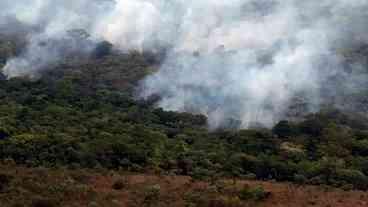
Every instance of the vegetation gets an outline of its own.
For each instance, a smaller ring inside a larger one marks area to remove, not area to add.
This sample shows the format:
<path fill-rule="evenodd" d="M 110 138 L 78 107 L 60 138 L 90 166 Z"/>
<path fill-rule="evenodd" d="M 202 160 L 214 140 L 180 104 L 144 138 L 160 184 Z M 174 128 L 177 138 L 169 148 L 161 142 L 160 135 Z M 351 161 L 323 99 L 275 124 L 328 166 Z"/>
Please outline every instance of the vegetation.
<path fill-rule="evenodd" d="M 257 206 L 262 207 L 285 206 L 314 206 L 318 207 L 335 206 L 365 206 L 368 196 L 367 192 L 353 191 L 345 191 L 337 189 L 322 187 L 313 187 L 309 186 L 299 187 L 292 184 L 250 181 L 217 180 L 211 183 L 191 180 L 189 177 L 175 176 L 134 175 L 119 171 L 111 171 L 104 169 L 83 169 L 69 170 L 65 168 L 48 169 L 43 167 L 31 168 L 19 167 L 9 162 L 5 164 L 0 164 L 1 183 L 3 183 L 3 177 L 6 177 L 6 186 L 0 192 L 0 206 L 5 207 L 76 207 L 81 206 L 96 207 L 118 207 L 122 206 L 135 207 L 149 206 L 172 207 L 242 207 Z M 123 182 L 125 187 L 116 189 L 114 184 Z"/>
<path fill-rule="evenodd" d="M 78 61 L 74 60 L 64 61 L 52 66 L 52 70 L 45 69 L 40 79 L 15 78 L 8 80 L 0 77 L 0 160 L 24 166 L 36 168 L 37 173 L 45 173 L 44 167 L 60 169 L 104 169 L 134 172 L 190 176 L 194 182 L 205 181 L 214 185 L 219 178 L 271 180 L 294 182 L 298 184 L 329 185 L 347 190 L 356 189 L 368 190 L 368 121 L 366 117 L 354 112 L 344 113 L 334 109 L 323 110 L 314 114 L 310 114 L 295 122 L 283 120 L 270 129 L 261 128 L 240 130 L 228 129 L 208 130 L 206 116 L 173 112 L 154 107 L 158 97 L 153 97 L 144 101 L 135 99 L 136 86 L 141 79 L 154 71 L 161 58 L 155 59 L 153 54 L 133 52 L 123 54 L 115 53 L 108 42 L 101 42 L 92 56 Z M 20 191 L 26 196 L 31 192 L 40 192 L 41 197 L 23 202 L 35 207 L 60 205 L 60 197 L 71 194 L 75 191 L 84 191 L 84 197 L 95 194 L 83 185 L 77 185 L 64 182 L 55 183 L 51 186 L 38 186 L 34 178 L 14 178 L 11 173 L 0 174 L 0 192 L 12 189 L 13 193 Z M 236 191 L 233 196 L 218 197 L 206 191 L 204 201 L 201 192 L 192 192 L 187 197 L 191 203 L 206 202 L 201 206 L 241 206 L 244 201 L 256 201 L 267 199 L 270 194 L 261 187 L 244 188 Z M 153 184 L 142 190 L 143 205 L 154 206 L 163 195 L 160 185 Z M 6 59 L 18 52 L 23 47 L 8 41 L 0 41 L 0 64 L 4 64 Z M 115 190 L 123 191 L 130 187 L 126 180 L 116 180 L 110 187 Z M 43 199 L 42 195 L 43 191 L 56 192 L 52 199 Z M 227 187 L 217 185 L 216 192 Z M 19 188 L 15 185 L 29 185 Z M 214 204 L 208 204 L 216 197 Z"/>
<path fill-rule="evenodd" d="M 134 87 L 138 81 L 152 70 L 145 57 L 137 53 L 123 55 L 110 55 L 102 59 L 76 64 L 63 64 L 44 74 L 38 81 L 19 78 L 0 81 L 0 159 L 13 159 L 16 163 L 32 167 L 43 166 L 47 167 L 94 168 L 122 169 L 130 171 L 166 173 L 178 175 L 190 175 L 195 179 L 208 180 L 214 177 L 232 177 L 255 178 L 265 180 L 289 181 L 312 184 L 325 184 L 342 187 L 348 185 L 361 189 L 368 189 L 368 122 L 364 117 L 348 115 L 335 110 L 331 110 L 309 115 L 301 122 L 280 121 L 273 129 L 222 130 L 208 131 L 205 116 L 186 113 L 168 112 L 154 106 L 152 100 L 142 101 L 134 99 Z"/>
<path fill-rule="evenodd" d="M 261 186 L 257 186 L 253 188 L 250 187 L 246 185 L 240 192 L 240 199 L 245 200 L 251 200 L 260 201 L 265 199 L 270 196 L 270 192 L 265 192 L 264 188 Z"/>

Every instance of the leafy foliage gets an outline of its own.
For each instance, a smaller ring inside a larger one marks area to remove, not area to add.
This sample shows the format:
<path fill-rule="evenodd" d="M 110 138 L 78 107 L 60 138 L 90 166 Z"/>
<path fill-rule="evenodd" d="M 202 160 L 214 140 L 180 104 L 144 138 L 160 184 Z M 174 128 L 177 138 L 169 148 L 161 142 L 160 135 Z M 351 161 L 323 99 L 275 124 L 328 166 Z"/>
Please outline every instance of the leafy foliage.
<path fill-rule="evenodd" d="M 205 180 L 221 176 L 266 179 L 275 179 L 281 181 L 294 181 L 299 183 L 324 184 L 343 186 L 350 184 L 357 188 L 368 189 L 368 165 L 366 161 L 368 154 L 368 122 L 365 117 L 352 114 L 346 114 L 332 109 L 309 115 L 299 122 L 281 121 L 271 129 L 226 130 L 208 131 L 206 116 L 166 111 L 154 107 L 155 100 L 142 101 L 134 99 L 135 87 L 142 78 L 155 70 L 151 58 L 136 52 L 124 54 L 111 53 L 109 43 L 101 43 L 95 58 L 78 62 L 69 62 L 61 63 L 51 70 L 45 70 L 42 78 L 35 80 L 16 78 L 0 81 L 0 159 L 13 159 L 16 163 L 28 166 L 43 166 L 50 167 L 67 166 L 71 168 L 97 168 L 122 169 L 141 172 L 145 171 L 164 172 L 183 175 L 189 175 L 196 179 Z"/>

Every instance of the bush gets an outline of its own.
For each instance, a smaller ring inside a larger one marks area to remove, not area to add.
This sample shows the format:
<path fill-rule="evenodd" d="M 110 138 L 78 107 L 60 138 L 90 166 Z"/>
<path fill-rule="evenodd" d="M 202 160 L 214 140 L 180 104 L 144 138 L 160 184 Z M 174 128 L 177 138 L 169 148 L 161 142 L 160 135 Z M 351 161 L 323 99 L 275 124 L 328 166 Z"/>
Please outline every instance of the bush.
<path fill-rule="evenodd" d="M 202 193 L 198 192 L 194 192 L 190 191 L 185 193 L 183 198 L 185 202 L 187 207 L 198 206 L 198 203 L 202 203 L 203 201 L 203 197 Z"/>
<path fill-rule="evenodd" d="M 245 185 L 241 191 L 239 193 L 239 198 L 242 200 L 249 200 L 260 201 L 268 198 L 271 194 L 270 192 L 265 191 L 265 189 L 261 186 L 257 186 L 253 188 L 247 185 Z"/>
<path fill-rule="evenodd" d="M 320 185 L 326 183 L 326 182 L 323 178 L 322 176 L 317 176 L 310 178 L 308 181 L 309 184 L 316 185 Z"/>
<path fill-rule="evenodd" d="M 13 178 L 14 177 L 4 174 L 0 174 L 0 192 L 5 190 L 9 185 L 11 181 Z"/>
<path fill-rule="evenodd" d="M 93 201 L 89 203 L 87 207 L 99 207 L 99 204 L 96 202 Z"/>
<path fill-rule="evenodd" d="M 208 201 L 208 206 L 213 207 L 240 207 L 244 206 L 239 198 L 235 196 L 236 197 L 222 197 L 214 199 L 212 199 Z"/>
<path fill-rule="evenodd" d="M 110 42 L 106 41 L 101 41 L 103 42 L 98 43 L 95 49 L 92 53 L 92 57 L 99 59 L 109 55 L 111 54 L 113 46 Z"/>
<path fill-rule="evenodd" d="M 52 199 L 37 198 L 32 201 L 31 207 L 56 207 L 58 206 L 56 202 L 57 201 L 50 200 Z"/>
<path fill-rule="evenodd" d="M 121 190 L 125 188 L 126 186 L 127 188 L 128 183 L 126 179 L 120 179 L 116 181 L 115 181 L 112 186 L 113 189 L 116 190 Z"/>
<path fill-rule="evenodd" d="M 352 152 L 353 150 L 354 155 L 364 156 L 368 156 L 368 140 L 361 140 L 353 142 L 352 147 L 353 147 Z"/>
<path fill-rule="evenodd" d="M 294 182 L 298 184 L 305 184 L 307 182 L 307 178 L 303 175 L 299 174 L 295 174 L 294 177 Z"/>
<path fill-rule="evenodd" d="M 324 127 L 324 123 L 320 120 L 316 118 L 310 118 L 312 119 L 308 119 L 299 124 L 299 128 L 301 133 L 303 133 L 314 136 L 320 136 L 322 133 Z"/>
<path fill-rule="evenodd" d="M 3 128 L 0 127 L 0 140 L 3 139 L 5 139 L 9 137 L 10 135 L 10 133 L 7 129 Z"/>
<path fill-rule="evenodd" d="M 354 190 L 354 185 L 350 184 L 346 184 L 342 186 L 341 189 L 343 189 L 345 191 L 349 191 Z"/>
<path fill-rule="evenodd" d="M 278 136 L 280 138 L 289 138 L 293 135 L 294 135 L 296 130 L 294 128 L 288 121 L 281 121 L 277 124 L 276 124 L 272 130 L 272 132 Z"/>
<path fill-rule="evenodd" d="M 160 185 L 156 184 L 157 185 L 149 186 L 149 187 L 145 189 L 144 196 L 144 204 L 148 206 L 151 206 L 159 201 L 160 193 L 161 189 Z"/>
<path fill-rule="evenodd" d="M 192 173 L 191 176 L 194 180 L 204 181 L 206 181 L 210 180 L 211 177 L 215 176 L 215 172 L 201 167 L 196 167 L 196 169 L 195 167 Z"/>
<path fill-rule="evenodd" d="M 243 179 L 250 180 L 256 180 L 257 179 L 257 175 L 253 173 L 248 173 L 240 177 Z"/>
<path fill-rule="evenodd" d="M 357 188 L 365 190 L 368 188 L 368 177 L 358 170 L 344 169 L 339 169 L 341 170 L 337 170 L 335 179 L 340 181 L 344 181 L 347 183 L 354 185 L 355 188 Z"/>

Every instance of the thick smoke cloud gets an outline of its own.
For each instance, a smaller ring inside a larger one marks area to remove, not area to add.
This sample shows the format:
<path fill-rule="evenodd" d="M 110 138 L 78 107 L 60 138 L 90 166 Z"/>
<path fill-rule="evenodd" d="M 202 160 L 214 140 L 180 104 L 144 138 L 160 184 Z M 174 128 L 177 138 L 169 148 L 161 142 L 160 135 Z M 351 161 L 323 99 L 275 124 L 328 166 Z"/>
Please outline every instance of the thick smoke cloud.
<path fill-rule="evenodd" d="M 241 127 L 249 127 L 258 123 L 269 127 L 280 119 L 295 115 L 301 111 L 305 113 L 319 110 L 322 104 L 327 104 L 327 95 L 333 96 L 343 92 L 351 92 L 366 84 L 367 76 L 361 74 L 347 74 L 339 49 L 367 43 L 367 28 L 365 22 L 367 3 L 363 1 L 332 1 L 328 0 L 303 2 L 290 0 L 278 1 L 234 1 L 216 4 L 210 1 L 201 6 L 197 3 L 190 3 L 186 5 L 188 9 L 183 18 L 183 22 L 191 22 L 180 28 L 179 38 L 172 53 L 158 73 L 144 80 L 143 98 L 155 94 L 160 94 L 163 98 L 158 105 L 169 110 L 189 111 L 203 113 L 209 117 L 210 125 L 214 128 L 228 124 L 229 119 L 241 120 Z M 303 108 L 298 109 L 295 105 L 298 98 L 302 98 Z M 326 83 L 336 77 L 340 77 L 343 82 Z M 359 73 L 359 66 L 355 65 L 353 73 Z M 340 103 L 336 102 L 333 104 L 338 108 Z M 193 55 L 187 51 L 197 51 Z"/>
<path fill-rule="evenodd" d="M 21 31 L 25 34 L 28 45 L 19 56 L 9 60 L 3 69 L 3 73 L 10 78 L 18 76 L 36 76 L 38 71 L 56 62 L 69 54 L 84 53 L 88 53 L 93 49 L 97 36 L 91 38 L 96 38 L 87 40 L 83 31 L 91 32 L 96 23 L 104 16 L 104 10 L 109 9 L 113 6 L 110 1 L 98 1 L 80 0 L 76 1 L 68 0 L 64 1 L 42 0 L 36 0 L 32 1 L 26 0 L 22 0 L 12 1 L 6 0 L 0 2 L 0 6 L 2 10 L 0 17 L 0 25 L 1 33 L 11 35 Z"/>
<path fill-rule="evenodd" d="M 303 110 L 311 112 L 318 110 L 320 105 L 325 104 L 326 90 L 331 97 L 339 93 L 341 89 L 333 89 L 337 85 L 344 90 L 355 91 L 365 84 L 364 68 L 357 64 L 353 65 L 354 70 L 347 73 L 338 50 L 368 43 L 368 26 L 366 22 L 368 2 L 364 0 L 326 0 L 314 1 L 282 0 L 172 0 L 66 0 L 62 1 L 44 0 L 24 0 L 10 1 L 0 1 L 4 16 L 15 16 L 19 21 L 36 28 L 28 36 L 29 45 L 23 54 L 8 61 L 3 71 L 9 77 L 33 74 L 45 66 L 53 63 L 71 49 L 65 49 L 65 32 L 79 27 L 91 34 L 88 43 L 81 46 L 78 40 L 67 48 L 76 48 L 88 53 L 96 40 L 106 39 L 122 50 L 155 50 L 163 47 L 171 49 L 158 72 L 142 81 L 140 93 L 142 99 L 158 94 L 162 98 L 158 105 L 168 110 L 196 112 L 206 114 L 209 118 L 211 127 L 225 126 L 229 119 L 241 120 L 241 127 L 250 127 L 254 122 L 269 126 L 280 119 L 287 118 L 296 99 L 301 98 L 308 101 Z M 47 45 L 41 44 L 46 39 L 51 39 L 54 44 Z M 342 78 L 344 82 L 331 81 L 334 77 Z"/>

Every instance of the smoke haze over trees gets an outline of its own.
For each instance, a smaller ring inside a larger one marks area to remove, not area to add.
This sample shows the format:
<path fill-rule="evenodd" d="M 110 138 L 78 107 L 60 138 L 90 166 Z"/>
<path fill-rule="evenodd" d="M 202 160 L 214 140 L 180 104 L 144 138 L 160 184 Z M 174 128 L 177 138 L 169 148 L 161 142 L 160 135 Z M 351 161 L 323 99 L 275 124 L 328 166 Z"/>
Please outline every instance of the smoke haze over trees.
<path fill-rule="evenodd" d="M 239 120 L 240 127 L 249 127 L 253 125 L 271 126 L 279 120 L 289 118 L 301 113 L 316 112 L 325 105 L 331 105 L 344 109 L 356 108 L 354 100 L 348 103 L 346 97 L 356 93 L 362 93 L 367 87 L 367 72 L 361 59 L 349 60 L 349 54 L 356 51 L 356 48 L 366 45 L 368 40 L 365 20 L 368 3 L 361 0 L 327 0 L 302 2 L 295 0 L 233 0 L 227 1 L 205 0 L 178 0 L 174 1 L 156 0 L 69 0 L 63 1 L 39 0 L 31 1 L 23 0 L 13 1 L 5 0 L 0 3 L 2 10 L 0 25 L 5 34 L 24 34 L 26 46 L 12 58 L 8 58 L 2 72 L 9 78 L 20 76 L 38 76 L 39 72 L 66 57 L 83 58 L 95 52 L 96 45 L 103 41 L 111 43 L 114 48 L 123 52 L 132 50 L 155 52 L 165 50 L 166 55 L 157 72 L 145 78 L 138 89 L 138 98 L 148 98 L 157 95 L 161 98 L 157 105 L 167 110 L 171 110 L 205 114 L 209 119 L 210 127 L 215 128 L 228 125 L 231 120 Z M 70 31 L 86 31 L 87 37 L 82 33 L 74 33 L 70 36 Z"/>
<path fill-rule="evenodd" d="M 163 174 L 182 175 L 201 180 L 231 177 L 294 182 L 300 184 L 327 185 L 349 189 L 368 190 L 368 52 L 366 20 L 367 2 L 362 0 L 321 0 L 317 2 L 289 0 L 232 0 L 228 1 L 192 0 L 163 1 L 157 0 L 76 0 L 54 1 L 50 0 L 14 1 L 2 0 L 0 4 L 2 9 L 0 21 L 0 123 L 0 166 L 5 162 L 31 167 L 51 167 L 60 172 L 60 167 L 109 169 L 145 173 L 155 171 Z M 23 188 L 7 188 L 18 183 L 2 183 L 0 173 L 0 185 L 18 195 L 20 191 L 26 193 Z M 29 186 L 34 186 L 35 181 L 30 180 Z M 47 192 L 55 192 L 47 188 L 43 189 Z M 6 193 L 4 199 L 9 200 Z"/>

